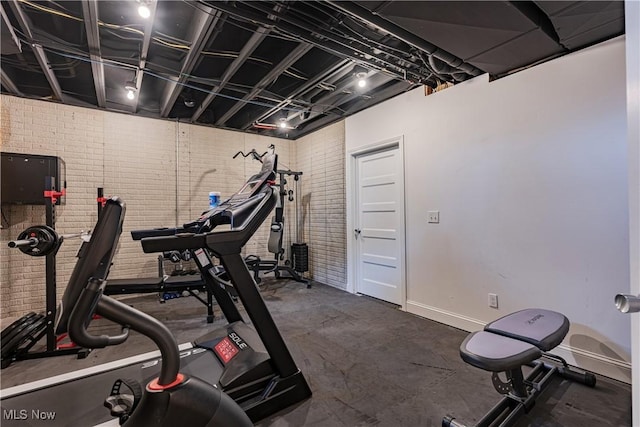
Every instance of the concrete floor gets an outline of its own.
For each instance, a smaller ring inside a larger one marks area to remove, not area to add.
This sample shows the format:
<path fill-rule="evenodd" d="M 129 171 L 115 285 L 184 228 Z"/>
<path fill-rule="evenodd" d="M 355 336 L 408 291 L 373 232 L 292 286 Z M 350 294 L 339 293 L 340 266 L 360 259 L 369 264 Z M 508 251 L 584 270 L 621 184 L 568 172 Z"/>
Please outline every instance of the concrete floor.
<path fill-rule="evenodd" d="M 393 306 L 371 298 L 353 295 L 317 283 L 310 289 L 295 282 L 264 280 L 262 294 L 294 357 L 314 393 L 312 398 L 260 422 L 258 426 L 391 426 L 440 426 L 442 417 L 449 414 L 468 424 L 475 422 L 498 401 L 499 396 L 491 384 L 490 374 L 465 364 L 459 357 L 458 348 L 467 333 L 462 331 L 400 311 Z M 628 385 L 599 376 L 595 389 L 560 379 L 539 398 L 534 408 L 517 426 L 570 426 L 631 426 L 631 391 Z M 82 361 L 71 356 L 18 362 L 1 371 L 0 381 L 3 388 L 137 354 L 155 349 L 147 338 L 135 334 L 123 345 L 95 351 Z M 142 309 L 166 323 L 180 342 L 190 341 L 224 323 L 219 317 L 211 326 L 205 322 L 205 308 L 192 298 L 182 298 L 159 304 L 154 294 L 127 299 L 128 303 Z M 110 326 L 98 323 L 95 330 L 113 331 Z"/>

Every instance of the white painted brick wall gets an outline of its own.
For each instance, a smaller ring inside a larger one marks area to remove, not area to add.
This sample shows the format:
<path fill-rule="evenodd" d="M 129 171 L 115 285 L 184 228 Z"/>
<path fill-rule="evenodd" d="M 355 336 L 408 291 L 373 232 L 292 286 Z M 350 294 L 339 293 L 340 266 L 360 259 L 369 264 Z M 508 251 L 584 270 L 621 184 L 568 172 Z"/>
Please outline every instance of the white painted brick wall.
<path fill-rule="evenodd" d="M 57 231 L 62 234 L 91 229 L 96 221 L 96 187 L 104 187 L 106 195 L 118 195 L 128 204 L 124 229 L 110 278 L 154 276 L 157 270 L 156 254 L 143 254 L 138 242 L 132 240 L 129 232 L 133 229 L 176 225 L 176 199 L 178 204 L 177 225 L 192 220 L 207 208 L 209 191 L 220 191 L 223 199 L 238 190 L 248 177 L 260 169 L 259 162 L 231 157 L 239 150 L 246 152 L 254 148 L 262 154 L 273 143 L 279 156 L 279 168 L 303 171 L 299 192 L 301 200 L 299 216 L 302 220 L 303 239 L 310 247 L 310 274 L 315 280 L 341 288 L 346 288 L 344 153 L 344 123 L 335 124 L 294 142 L 286 140 L 167 121 L 144 118 L 9 96 L 0 94 L 1 127 L 0 146 L 1 151 L 60 156 L 66 161 L 68 190 L 66 205 L 57 207 Z M 44 259 L 25 256 L 18 251 L 8 249 L 6 244 L 28 226 L 44 223 L 44 206 L 3 206 L 2 210 L 12 226 L 0 231 L 0 319 L 14 318 L 31 311 L 41 311 L 44 306 Z M 57 257 L 58 295 L 62 294 L 75 263 L 79 240 L 73 238 L 63 245 Z M 273 259 L 267 251 L 270 218 L 245 248 L 245 254 L 256 254 L 266 259 Z M 286 201 L 284 246 L 288 252 L 291 241 L 295 239 L 295 205 Z M 295 189 L 291 178 L 287 188 Z M 176 170 L 176 137 L 178 145 Z M 176 173 L 178 178 L 176 198 Z"/>
<path fill-rule="evenodd" d="M 311 276 L 317 281 L 343 289 L 346 289 L 346 215 L 344 122 L 338 122 L 295 141 L 297 167 L 304 173 L 301 185 L 302 211 L 299 217 L 303 218 L 304 240 L 309 245 L 310 267 Z"/>

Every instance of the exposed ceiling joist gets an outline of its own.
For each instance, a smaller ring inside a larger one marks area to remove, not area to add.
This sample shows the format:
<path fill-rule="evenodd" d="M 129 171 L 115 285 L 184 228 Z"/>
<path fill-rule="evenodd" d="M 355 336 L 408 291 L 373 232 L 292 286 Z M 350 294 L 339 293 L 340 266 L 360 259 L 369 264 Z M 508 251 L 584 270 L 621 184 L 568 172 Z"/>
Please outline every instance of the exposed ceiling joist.
<path fill-rule="evenodd" d="M 223 89 L 233 76 L 246 61 L 253 52 L 269 33 L 269 29 L 260 26 L 243 47 L 238 55 L 225 71 L 220 83 L 214 87 L 194 113 L 191 119 L 192 123 L 196 121 L 208 107 L 222 89 Z"/>
<path fill-rule="evenodd" d="M 375 98 L 380 100 L 377 103 L 389 98 L 400 94 L 410 89 L 415 86 L 408 82 L 397 80 L 396 82 L 383 90 L 375 93 Z M 336 121 L 331 115 L 327 115 L 327 116 L 319 118 L 305 126 L 303 134 L 308 134 L 312 132 Z M 346 117 L 355 113 L 363 108 L 362 104 L 366 104 L 368 102 L 363 99 L 361 103 L 354 104 L 344 111 L 342 117 Z"/>
<path fill-rule="evenodd" d="M 8 90 L 13 94 L 16 95 L 23 96 L 22 92 L 21 92 L 17 86 L 10 77 L 6 74 L 4 70 L 0 69 L 1 84 Z"/>
<path fill-rule="evenodd" d="M 474 66 L 426 41 L 395 24 L 383 18 L 360 5 L 350 1 L 344 1 L 327 0 L 327 2 L 337 9 L 348 15 L 365 22 L 370 25 L 381 29 L 408 44 L 428 54 L 437 58 L 450 66 L 455 67 L 473 76 L 481 75 L 483 72 Z"/>
<path fill-rule="evenodd" d="M 144 73 L 144 70 L 146 66 L 147 56 L 151 40 L 157 7 L 157 1 L 152 1 L 147 4 L 150 14 L 145 23 L 143 40 L 141 49 L 138 70 L 136 77 L 136 94 L 133 106 L 133 113 L 137 112 Z"/>
<path fill-rule="evenodd" d="M 292 101 L 294 99 L 317 86 L 320 83 L 334 75 L 344 72 L 346 72 L 354 66 L 350 60 L 343 60 L 324 72 L 319 73 L 317 76 L 309 80 L 301 86 L 295 89 L 287 95 L 286 99 L 270 109 L 266 112 L 244 123 L 241 128 L 242 130 L 246 130 L 256 122 L 260 122 L 264 120 L 282 109 L 287 107 Z"/>
<path fill-rule="evenodd" d="M 121 1 L 79 0 L 70 1 L 0 0 L 2 92 L 40 99 L 58 100 L 71 105 L 83 105 L 153 117 L 166 117 L 292 140 L 424 83 L 432 87 L 442 81 L 457 83 L 473 77 L 480 70 L 497 78 L 624 33 L 624 8 L 617 2 L 580 0 L 567 5 L 541 1 L 466 2 L 464 14 L 456 2 L 357 1 L 206 0 L 182 1 L 134 0 Z M 146 21 L 136 15 L 136 1 L 147 4 L 151 16 Z M 352 85 L 366 72 L 373 72 L 366 88 Z M 133 91 L 126 96 L 118 89 L 123 83 Z M 287 117 L 287 132 L 279 128 Z"/>
<path fill-rule="evenodd" d="M 358 63 L 367 64 L 371 67 L 380 70 L 386 70 L 395 74 L 400 78 L 408 78 L 410 73 L 412 78 L 418 80 L 423 76 L 410 72 L 407 68 L 402 68 L 386 59 L 380 54 L 373 49 L 366 51 L 350 45 L 346 42 L 340 42 L 328 33 L 322 31 L 324 40 L 320 41 L 314 34 L 320 33 L 321 29 L 315 29 L 311 31 L 304 29 L 283 20 L 276 23 L 271 17 L 222 2 L 208 2 L 211 6 L 224 11 L 231 15 L 236 16 L 242 19 L 256 22 L 262 25 L 270 27 L 276 26 L 279 29 L 301 40 L 314 45 L 332 54 L 345 58 L 349 58 Z"/>
<path fill-rule="evenodd" d="M 205 48 L 206 44 L 212 42 L 218 33 L 212 34 L 215 29 L 220 27 L 224 21 L 223 17 L 223 13 L 219 11 L 215 12 L 210 8 L 206 7 L 206 11 L 198 12 L 197 20 L 192 27 L 192 41 L 189 52 L 183 62 L 178 79 L 167 83 L 161 103 L 161 117 L 167 117 L 181 92 L 184 84 L 189 80 L 189 76 L 201 58 L 201 54 Z"/>
<path fill-rule="evenodd" d="M 246 102 L 254 98 L 258 95 L 276 78 L 308 52 L 313 47 L 306 43 L 301 43 L 292 51 L 279 63 L 273 67 L 271 71 L 260 80 L 249 93 L 248 93 L 238 102 L 232 107 L 221 117 L 216 121 L 216 125 L 221 126 L 230 118 L 243 107 L 246 105 Z"/>
<path fill-rule="evenodd" d="M 9 33 L 11 38 L 15 44 L 18 52 L 22 52 L 22 49 L 20 41 L 15 33 L 14 29 L 7 15 L 1 1 L 0 3 L 0 13 L 2 20 L 3 24 L 7 29 Z"/>
<path fill-rule="evenodd" d="M 29 20 L 19 4 L 18 0 L 10 0 L 10 6 L 17 20 L 22 32 L 26 36 L 30 43 L 37 60 L 52 90 L 54 97 L 63 102 L 63 95 L 62 90 L 55 74 L 51 68 L 46 54 L 42 46 L 33 42 L 34 39 Z"/>
<path fill-rule="evenodd" d="M 354 99 L 359 98 L 366 94 L 356 89 L 357 81 L 354 79 L 349 79 L 338 86 L 331 92 L 325 95 L 313 103 L 321 107 L 311 111 L 311 115 L 302 121 L 303 122 L 312 120 L 317 117 L 325 114 L 329 111 Z M 375 86 L 367 91 L 375 91 L 375 88 L 384 84 L 393 79 L 391 76 L 371 71 L 365 76 L 369 80 L 375 75 L 377 81 Z M 289 115 L 286 120 L 290 121 L 294 119 L 297 113 Z M 332 101 L 342 96 L 338 103 Z"/>
<path fill-rule="evenodd" d="M 95 89 L 98 106 L 103 108 L 106 107 L 106 92 L 104 66 L 102 61 L 100 45 L 100 40 L 98 22 L 98 2 L 91 0 L 82 0 L 82 6 L 87 40 Z"/>

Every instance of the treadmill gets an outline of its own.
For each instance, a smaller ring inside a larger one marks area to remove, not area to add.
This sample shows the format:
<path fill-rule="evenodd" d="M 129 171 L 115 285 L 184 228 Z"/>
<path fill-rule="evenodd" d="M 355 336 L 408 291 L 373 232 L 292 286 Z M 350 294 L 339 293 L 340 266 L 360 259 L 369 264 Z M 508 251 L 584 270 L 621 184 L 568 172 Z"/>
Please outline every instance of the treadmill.
<path fill-rule="evenodd" d="M 304 377 L 296 365 L 259 292 L 258 288 L 241 255 L 242 248 L 265 220 L 276 205 L 277 195 L 272 186 L 278 156 L 272 153 L 265 156 L 261 172 L 251 177 L 238 192 L 215 208 L 208 211 L 195 221 L 173 229 L 166 228 L 133 232 L 134 237 L 140 239 L 144 252 L 161 252 L 169 250 L 190 250 L 203 274 L 213 267 L 211 256 L 218 257 L 248 314 L 254 328 L 245 323 L 228 293 L 217 284 L 214 295 L 229 324 L 221 329 L 208 334 L 195 341 L 181 346 L 181 372 L 195 376 L 219 388 L 234 399 L 254 422 L 311 396 L 311 391 Z M 142 385 L 159 374 L 160 354 L 154 352 L 15 387 L 1 391 L 0 407 L 3 413 L 20 415 L 20 410 L 56 413 L 55 424 L 91 426 L 107 422 L 114 416 L 127 416 L 126 412 L 120 413 L 112 408 L 112 415 L 102 406 L 114 383 L 121 379 L 134 380 Z M 25 425 L 20 419 L 5 419 L 2 426 Z M 57 329 L 64 331 L 65 327 L 62 320 Z M 229 225 L 221 231 L 215 227 Z"/>

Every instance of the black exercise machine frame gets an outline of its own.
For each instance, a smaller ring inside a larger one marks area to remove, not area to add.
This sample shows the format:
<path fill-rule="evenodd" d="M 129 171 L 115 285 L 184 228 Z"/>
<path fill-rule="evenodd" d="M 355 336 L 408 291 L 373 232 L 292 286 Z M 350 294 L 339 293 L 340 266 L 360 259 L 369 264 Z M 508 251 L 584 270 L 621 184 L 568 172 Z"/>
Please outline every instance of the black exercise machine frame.
<path fill-rule="evenodd" d="M 15 361 L 76 354 L 79 359 L 85 358 L 92 350 L 76 346 L 62 348 L 58 347 L 58 337 L 55 332 L 55 324 L 57 309 L 56 255 L 62 243 L 61 238 L 57 243 L 55 248 L 45 256 L 45 297 L 44 328 L 40 329 L 36 327 L 34 313 L 24 316 L 3 330 L 3 334 L 13 328 L 19 328 L 22 323 L 17 324 L 22 320 L 30 323 L 23 327 L 23 332 L 28 333 L 18 346 L 28 341 L 28 343 L 2 359 L 1 367 L 5 368 Z M 56 203 L 58 198 L 65 195 L 65 190 L 57 191 L 56 186 L 56 177 L 46 175 L 44 188 L 45 206 L 45 221 L 47 226 L 55 230 L 56 214 Z M 44 350 L 36 351 L 30 351 L 41 339 L 46 336 L 46 345 Z M 30 333 L 24 330 L 30 328 Z"/>
<path fill-rule="evenodd" d="M 267 273 L 274 273 L 276 278 L 280 278 L 280 272 L 288 273 L 290 278 L 298 282 L 307 284 L 307 288 L 311 288 L 311 282 L 294 269 L 291 263 L 291 259 L 288 260 L 289 264 L 282 265 L 280 262 L 284 253 L 284 249 L 280 244 L 280 251 L 274 254 L 274 260 L 264 260 L 257 256 L 251 255 L 244 259 L 249 269 L 253 272 L 254 279 L 258 284 L 261 280 L 259 274 L 261 271 Z M 284 209 L 285 197 L 287 193 L 284 188 L 286 181 L 286 176 L 293 176 L 297 182 L 304 173 L 300 171 L 282 170 L 275 170 L 278 177 L 278 182 L 277 182 L 279 202 L 275 209 L 275 215 L 273 223 L 283 224 L 284 218 Z M 256 151 L 254 150 L 245 156 L 242 152 L 237 153 L 233 158 L 240 154 L 245 157 Z"/>
<path fill-rule="evenodd" d="M 265 220 L 262 218 L 239 230 L 220 231 L 201 234 L 192 233 L 182 228 L 159 230 L 149 230 L 148 234 L 141 230 L 135 238 L 139 236 L 144 252 L 162 252 L 166 250 L 190 250 L 194 252 L 194 257 L 205 278 L 204 272 L 213 265 L 211 254 L 218 258 L 225 270 L 233 280 L 234 288 L 263 344 L 267 351 L 278 375 L 273 379 L 273 384 L 264 391 L 268 396 L 263 400 L 248 405 L 244 410 L 252 420 L 259 420 L 273 412 L 265 402 L 269 401 L 276 402 L 287 406 L 309 396 L 311 392 L 302 374 L 296 365 L 277 327 L 241 254 L 242 248 Z M 219 286 L 213 286 L 213 292 L 219 306 L 229 324 L 244 320 L 228 293 Z M 271 189 L 270 194 L 262 193 L 268 200 L 255 202 L 265 204 L 259 210 L 258 215 L 267 216 L 276 204 L 276 193 Z"/>

